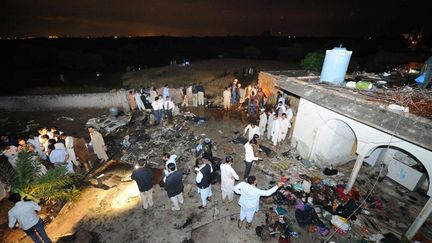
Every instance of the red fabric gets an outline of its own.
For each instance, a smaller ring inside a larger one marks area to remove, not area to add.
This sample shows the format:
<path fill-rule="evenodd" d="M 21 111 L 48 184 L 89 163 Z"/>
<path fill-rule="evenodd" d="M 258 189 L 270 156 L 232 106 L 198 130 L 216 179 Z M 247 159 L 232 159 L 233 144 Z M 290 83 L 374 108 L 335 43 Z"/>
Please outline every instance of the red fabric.
<path fill-rule="evenodd" d="M 290 243 L 290 238 L 283 238 L 281 235 L 279 238 L 279 241 L 277 242 L 282 243 Z"/>
<path fill-rule="evenodd" d="M 345 202 L 347 202 L 349 199 L 345 193 L 344 194 L 345 187 L 341 185 L 339 185 L 336 187 L 336 191 L 337 193 L 339 198 L 343 200 Z"/>

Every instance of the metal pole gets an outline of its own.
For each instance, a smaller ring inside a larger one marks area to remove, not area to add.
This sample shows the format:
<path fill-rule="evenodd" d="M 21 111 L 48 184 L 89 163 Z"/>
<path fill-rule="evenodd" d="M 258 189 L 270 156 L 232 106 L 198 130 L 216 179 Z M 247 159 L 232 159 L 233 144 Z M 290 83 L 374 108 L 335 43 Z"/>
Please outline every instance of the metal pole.
<path fill-rule="evenodd" d="M 361 167 L 363 163 L 364 157 L 365 156 L 359 155 L 352 170 L 349 181 L 345 190 L 345 194 L 346 193 L 350 192 L 355 182 Z"/>
<path fill-rule="evenodd" d="M 411 240 L 415 235 L 427 219 L 430 215 L 432 211 L 432 198 L 431 196 L 415 220 L 405 234 L 405 237 L 409 240 Z"/>

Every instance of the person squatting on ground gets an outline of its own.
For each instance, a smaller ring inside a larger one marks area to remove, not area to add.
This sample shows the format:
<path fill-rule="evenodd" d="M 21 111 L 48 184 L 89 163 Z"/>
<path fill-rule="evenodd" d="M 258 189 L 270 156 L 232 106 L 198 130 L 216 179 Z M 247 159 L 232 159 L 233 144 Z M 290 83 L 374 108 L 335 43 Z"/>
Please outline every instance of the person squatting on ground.
<path fill-rule="evenodd" d="M 255 176 L 250 176 L 247 178 L 247 182 L 241 182 L 234 187 L 233 190 L 235 193 L 240 194 L 240 198 L 238 203 L 240 206 L 240 217 L 238 221 L 238 226 L 240 230 L 244 223 L 245 218 L 247 222 L 246 226 L 247 230 L 251 226 L 255 212 L 259 211 L 259 200 L 261 196 L 266 196 L 266 197 L 271 195 L 279 189 L 285 183 L 281 182 L 267 190 L 262 190 L 257 188 L 257 181 Z"/>
<path fill-rule="evenodd" d="M 91 138 L 91 142 L 93 146 L 93 149 L 98 158 L 104 162 L 108 160 L 108 156 L 106 152 L 107 150 L 104 140 L 102 136 L 99 132 L 94 129 L 95 128 L 91 126 L 87 128 Z"/>
<path fill-rule="evenodd" d="M 21 197 L 18 193 L 14 193 L 9 196 L 9 200 L 16 205 L 8 211 L 8 224 L 9 228 L 14 228 L 18 220 L 18 222 L 20 227 L 34 242 L 39 243 L 51 243 L 51 241 L 45 232 L 44 223 L 36 213 L 40 211 L 41 207 L 32 201 L 22 201 Z"/>
<path fill-rule="evenodd" d="M 146 209 L 153 206 L 152 189 L 153 183 L 152 185 L 153 173 L 151 169 L 147 167 L 147 161 L 144 159 L 140 159 L 138 162 L 137 168 L 133 170 L 131 177 L 131 179 L 135 181 L 137 184 L 140 194 L 143 209 Z"/>
<path fill-rule="evenodd" d="M 202 158 L 197 158 L 195 167 L 196 166 L 195 170 L 197 171 L 196 182 L 196 184 L 198 188 L 198 194 L 200 194 L 202 205 L 198 207 L 201 209 L 206 208 L 207 204 L 207 201 L 211 201 L 211 199 L 212 193 L 210 179 L 211 181 L 211 174 L 213 170 L 212 166 L 209 164 L 204 162 Z"/>
<path fill-rule="evenodd" d="M 169 197 L 173 204 L 173 206 L 171 210 L 175 211 L 179 211 L 180 209 L 179 203 L 183 204 L 184 200 L 183 195 L 183 189 L 184 189 L 182 177 L 182 173 L 176 170 L 176 167 L 174 163 L 169 163 L 167 167 L 168 167 L 168 174 L 165 178 L 165 189 L 167 192 L 168 197 Z"/>
<path fill-rule="evenodd" d="M 233 161 L 233 157 L 231 156 L 227 156 L 224 163 L 220 165 L 221 177 L 221 182 L 222 202 L 224 203 L 228 202 L 232 202 L 233 198 L 233 192 L 234 184 L 236 180 L 239 180 L 239 177 L 235 171 L 232 167 Z"/>
<path fill-rule="evenodd" d="M 259 160 L 263 160 L 259 157 L 255 157 L 253 149 L 252 144 L 256 145 L 257 143 L 258 142 L 254 139 L 253 139 L 249 141 L 244 145 L 245 149 L 245 158 L 244 163 L 245 161 L 245 166 L 244 179 L 248 178 L 249 175 L 252 167 L 253 162 Z"/>

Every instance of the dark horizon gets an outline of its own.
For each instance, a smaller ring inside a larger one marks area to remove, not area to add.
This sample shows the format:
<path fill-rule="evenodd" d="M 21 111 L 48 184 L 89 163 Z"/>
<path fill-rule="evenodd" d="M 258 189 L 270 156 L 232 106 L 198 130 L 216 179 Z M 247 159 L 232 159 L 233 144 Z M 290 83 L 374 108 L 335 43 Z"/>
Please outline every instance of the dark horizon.
<path fill-rule="evenodd" d="M 425 3 L 421 0 L 377 1 L 368 0 L 360 1 L 346 1 L 338 0 L 329 2 L 309 0 L 299 2 L 280 0 L 265 1 L 251 0 L 226 1 L 194 0 L 177 1 L 173 0 L 159 1 L 153 0 L 107 1 L 55 1 L 43 0 L 36 2 L 28 2 L 24 4 L 20 1 L 5 0 L 0 3 L 0 36 L 7 37 L 27 37 L 31 36 L 42 37 L 52 36 L 89 37 L 101 36 L 105 37 L 120 36 L 161 37 L 159 36 L 185 37 L 259 36 L 263 33 L 270 33 L 274 36 L 332 37 L 392 36 L 414 32 L 429 36 L 431 32 L 432 23 L 428 19 L 428 8 L 422 7 Z"/>

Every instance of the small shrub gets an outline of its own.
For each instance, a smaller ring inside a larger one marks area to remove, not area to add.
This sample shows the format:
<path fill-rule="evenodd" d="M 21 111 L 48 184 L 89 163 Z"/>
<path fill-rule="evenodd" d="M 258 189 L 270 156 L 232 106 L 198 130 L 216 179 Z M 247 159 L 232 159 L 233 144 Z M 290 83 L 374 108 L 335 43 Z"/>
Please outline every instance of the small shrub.
<path fill-rule="evenodd" d="M 308 53 L 305 58 L 301 61 L 301 67 L 304 69 L 317 72 L 320 72 L 324 61 L 324 52 L 322 51 L 316 51 L 314 52 Z"/>

